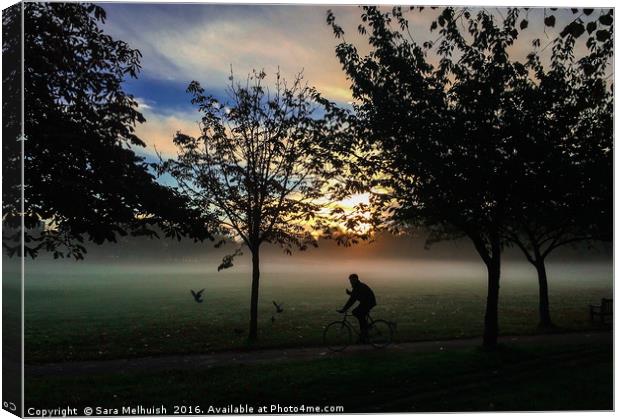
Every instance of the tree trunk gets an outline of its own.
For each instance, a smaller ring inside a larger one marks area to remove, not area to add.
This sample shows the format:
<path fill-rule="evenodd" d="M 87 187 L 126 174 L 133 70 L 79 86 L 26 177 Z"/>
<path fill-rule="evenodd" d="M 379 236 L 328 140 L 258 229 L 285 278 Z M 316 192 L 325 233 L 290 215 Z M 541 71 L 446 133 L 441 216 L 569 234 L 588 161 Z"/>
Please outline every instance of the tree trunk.
<path fill-rule="evenodd" d="M 258 311 L 258 304 L 259 282 L 260 275 L 259 262 L 259 247 L 252 251 L 252 275 L 251 298 L 250 323 L 249 332 L 249 342 L 255 342 L 258 337 L 257 323 Z"/>
<path fill-rule="evenodd" d="M 538 276 L 539 290 L 539 328 L 552 328 L 552 323 L 550 315 L 548 289 L 547 274 L 544 259 L 537 259 L 534 264 L 536 268 Z"/>
<path fill-rule="evenodd" d="M 500 255 L 495 253 L 487 264 L 488 278 L 488 290 L 486 306 L 483 340 L 483 347 L 486 349 L 492 349 L 496 348 L 498 339 L 498 333 L 499 329 L 498 324 L 498 312 L 500 272 Z"/>

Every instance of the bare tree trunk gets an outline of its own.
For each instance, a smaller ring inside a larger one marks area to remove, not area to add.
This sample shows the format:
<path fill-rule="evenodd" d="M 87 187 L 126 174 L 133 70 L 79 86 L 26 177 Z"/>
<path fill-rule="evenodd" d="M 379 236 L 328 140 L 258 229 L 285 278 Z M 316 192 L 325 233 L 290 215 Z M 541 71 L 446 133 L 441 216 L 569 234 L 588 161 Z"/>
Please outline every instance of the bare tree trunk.
<path fill-rule="evenodd" d="M 498 313 L 499 296 L 501 264 L 501 241 L 499 231 L 495 230 L 489 235 L 488 244 L 491 246 L 488 249 L 487 242 L 478 234 L 474 234 L 468 235 L 474 244 L 476 249 L 486 265 L 488 277 L 486 307 L 485 312 L 483 338 L 483 348 L 491 350 L 497 348 L 499 330 Z"/>
<path fill-rule="evenodd" d="M 249 332 L 249 342 L 255 342 L 258 337 L 257 323 L 258 311 L 258 304 L 259 282 L 260 275 L 259 262 L 259 249 L 257 246 L 256 249 L 252 249 L 252 275 L 251 298 L 250 323 Z"/>
<path fill-rule="evenodd" d="M 497 347 L 499 329 L 498 324 L 498 309 L 500 281 L 500 255 L 495 253 L 487 264 L 488 278 L 488 291 L 486 305 L 483 341 L 483 347 L 486 349 L 493 349 Z"/>
<path fill-rule="evenodd" d="M 549 302 L 547 275 L 544 259 L 537 259 L 534 264 L 537 270 L 539 286 L 539 328 L 551 328 L 553 325 L 551 320 Z"/>

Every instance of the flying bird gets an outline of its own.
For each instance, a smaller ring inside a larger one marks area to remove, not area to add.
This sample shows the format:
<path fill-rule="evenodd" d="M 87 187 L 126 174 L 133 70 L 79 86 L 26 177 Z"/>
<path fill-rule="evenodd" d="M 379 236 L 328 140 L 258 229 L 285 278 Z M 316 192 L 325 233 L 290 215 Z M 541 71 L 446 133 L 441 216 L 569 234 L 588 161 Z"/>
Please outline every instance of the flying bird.
<path fill-rule="evenodd" d="M 277 301 L 273 301 L 273 305 L 275 306 L 277 314 L 278 313 L 282 313 L 284 311 L 283 306 L 283 304 L 281 303 L 279 304 L 275 302 Z"/>
<path fill-rule="evenodd" d="M 197 292 L 196 292 L 193 290 L 191 290 L 191 293 L 193 297 L 197 303 L 201 303 L 203 302 L 203 298 L 202 293 L 203 293 L 205 289 L 203 287 L 203 289 Z"/>

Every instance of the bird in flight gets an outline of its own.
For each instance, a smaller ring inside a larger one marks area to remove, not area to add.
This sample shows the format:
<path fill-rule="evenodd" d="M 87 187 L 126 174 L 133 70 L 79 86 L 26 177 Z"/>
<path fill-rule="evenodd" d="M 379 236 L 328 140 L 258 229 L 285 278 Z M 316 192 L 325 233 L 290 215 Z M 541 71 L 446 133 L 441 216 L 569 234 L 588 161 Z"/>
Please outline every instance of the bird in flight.
<path fill-rule="evenodd" d="M 203 302 L 203 298 L 202 293 L 203 293 L 205 289 L 203 287 L 203 289 L 197 292 L 196 292 L 193 290 L 191 290 L 191 293 L 193 297 L 197 303 L 201 303 Z"/>
<path fill-rule="evenodd" d="M 282 313 L 284 311 L 282 303 L 278 304 L 276 301 L 272 301 L 274 306 L 275 306 L 277 314 L 278 313 Z"/>

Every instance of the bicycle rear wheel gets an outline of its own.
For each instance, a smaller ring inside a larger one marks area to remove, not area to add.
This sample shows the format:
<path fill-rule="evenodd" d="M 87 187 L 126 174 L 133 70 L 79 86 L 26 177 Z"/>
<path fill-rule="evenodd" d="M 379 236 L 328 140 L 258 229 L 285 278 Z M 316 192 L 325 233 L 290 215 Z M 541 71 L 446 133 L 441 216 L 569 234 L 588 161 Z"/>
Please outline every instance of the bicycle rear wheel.
<path fill-rule="evenodd" d="M 368 331 L 368 343 L 377 348 L 382 348 L 388 346 L 392 341 L 392 328 L 390 324 L 386 321 L 382 320 L 377 320 L 372 322 L 369 326 Z"/>
<path fill-rule="evenodd" d="M 324 344 L 331 350 L 338 352 L 343 350 L 352 343 L 352 334 L 350 326 L 345 321 L 335 321 L 326 326 L 323 335 Z"/>

